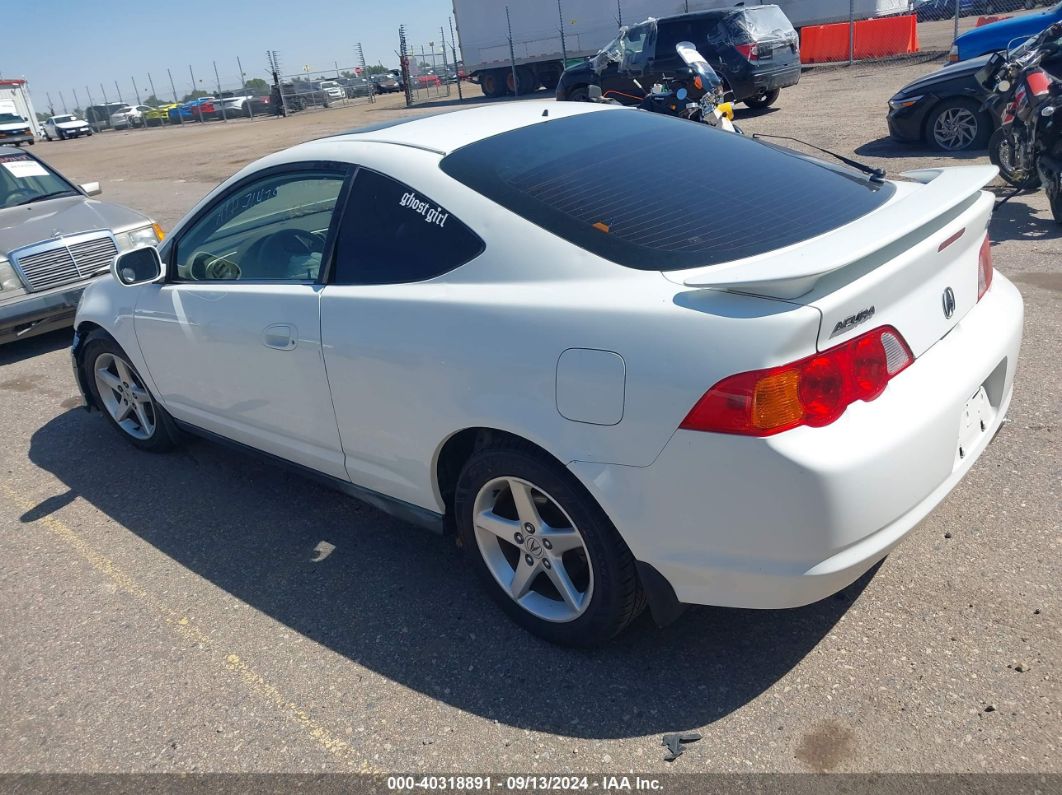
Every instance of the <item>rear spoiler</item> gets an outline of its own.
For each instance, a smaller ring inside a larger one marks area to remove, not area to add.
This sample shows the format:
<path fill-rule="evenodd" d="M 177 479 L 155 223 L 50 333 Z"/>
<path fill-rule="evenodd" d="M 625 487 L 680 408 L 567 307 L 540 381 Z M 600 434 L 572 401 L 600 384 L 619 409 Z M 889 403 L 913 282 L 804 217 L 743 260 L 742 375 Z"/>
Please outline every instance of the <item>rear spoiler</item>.
<path fill-rule="evenodd" d="M 873 253 L 913 232 L 933 219 L 963 203 L 997 176 L 999 170 L 994 166 L 973 166 L 924 169 L 904 172 L 901 176 L 924 185 L 869 214 L 831 232 L 779 250 L 733 262 L 667 274 L 689 287 L 703 288 L 711 287 L 737 289 L 782 298 L 796 298 L 810 291 L 819 279 Z"/>

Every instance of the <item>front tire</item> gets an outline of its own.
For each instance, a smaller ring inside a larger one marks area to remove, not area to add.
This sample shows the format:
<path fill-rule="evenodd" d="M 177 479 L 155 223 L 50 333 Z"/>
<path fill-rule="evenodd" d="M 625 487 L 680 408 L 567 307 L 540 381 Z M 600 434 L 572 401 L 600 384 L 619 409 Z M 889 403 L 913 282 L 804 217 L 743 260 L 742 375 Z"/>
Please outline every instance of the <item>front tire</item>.
<path fill-rule="evenodd" d="M 926 141 L 939 150 L 953 152 L 983 149 L 986 145 L 991 134 L 992 125 L 986 114 L 982 113 L 976 103 L 959 98 L 939 103 L 931 112 L 926 122 Z"/>
<path fill-rule="evenodd" d="M 780 96 L 780 89 L 772 89 L 754 97 L 746 98 L 744 101 L 747 107 L 756 110 L 762 110 L 771 106 L 777 101 Z"/>
<path fill-rule="evenodd" d="M 1000 174 L 1006 182 L 1017 188 L 1034 189 L 1039 188 L 1041 183 L 1038 174 L 1016 167 L 1014 161 L 1013 140 L 1008 127 L 1001 127 L 994 132 L 989 140 L 988 149 L 990 161 L 999 168 Z"/>
<path fill-rule="evenodd" d="M 123 350 L 109 337 L 98 332 L 86 342 L 81 362 L 82 371 L 96 404 L 110 423 L 128 441 L 139 449 L 151 452 L 167 452 L 175 446 L 177 432 L 171 416 L 154 398 Z"/>
<path fill-rule="evenodd" d="M 564 467 L 536 449 L 515 444 L 485 448 L 473 454 L 461 472 L 455 495 L 455 513 L 462 546 L 492 597 L 517 624 L 550 642 L 570 646 L 592 646 L 606 642 L 621 632 L 644 609 L 645 601 L 636 572 L 634 557 L 606 515 L 585 489 Z"/>

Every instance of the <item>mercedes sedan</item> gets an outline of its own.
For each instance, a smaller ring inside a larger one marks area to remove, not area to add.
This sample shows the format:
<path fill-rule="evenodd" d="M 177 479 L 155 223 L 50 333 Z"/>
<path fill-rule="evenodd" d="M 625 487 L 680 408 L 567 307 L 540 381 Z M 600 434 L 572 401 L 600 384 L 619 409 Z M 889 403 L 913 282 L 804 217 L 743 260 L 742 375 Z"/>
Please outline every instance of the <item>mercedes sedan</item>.
<path fill-rule="evenodd" d="M 88 289 L 76 317 L 75 366 L 87 402 L 139 449 L 167 451 L 188 431 L 262 452 L 391 512 L 457 538 L 489 592 L 518 623 L 553 642 L 589 645 L 615 637 L 647 604 L 659 623 L 674 620 L 685 603 L 778 609 L 818 601 L 851 583 L 881 559 L 958 484 L 1000 428 L 1010 402 L 1022 331 L 1022 301 L 1016 289 L 993 269 L 987 227 L 994 200 L 980 189 L 996 175 L 993 167 L 926 169 L 896 181 L 865 175 L 728 132 L 627 108 L 580 103 L 529 102 L 453 113 L 318 140 L 269 156 L 224 182 L 191 211 L 160 248 L 144 247 L 116 257 L 113 278 Z"/>

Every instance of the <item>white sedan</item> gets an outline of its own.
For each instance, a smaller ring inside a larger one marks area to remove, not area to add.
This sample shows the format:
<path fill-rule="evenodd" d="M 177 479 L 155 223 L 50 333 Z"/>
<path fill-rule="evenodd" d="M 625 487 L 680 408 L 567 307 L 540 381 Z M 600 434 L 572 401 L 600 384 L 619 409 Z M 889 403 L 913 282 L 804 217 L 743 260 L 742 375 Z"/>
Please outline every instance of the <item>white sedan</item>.
<path fill-rule="evenodd" d="M 94 133 L 87 122 L 72 114 L 54 116 L 48 119 L 43 126 L 45 138 L 49 141 L 54 140 L 65 140 L 71 138 L 76 138 L 82 135 L 90 136 Z"/>
<path fill-rule="evenodd" d="M 993 272 L 987 226 L 994 200 L 980 188 L 995 176 L 993 166 L 923 170 L 897 182 L 875 179 L 751 139 L 641 111 L 580 103 L 526 102 L 409 121 L 306 143 L 252 164 L 208 195 L 160 246 L 122 254 L 113 278 L 87 290 L 77 313 L 74 358 L 86 400 L 137 447 L 167 450 L 187 431 L 261 451 L 400 516 L 456 536 L 489 589 L 514 620 L 549 640 L 569 644 L 599 644 L 620 632 L 648 604 L 658 622 L 671 621 L 686 603 L 776 609 L 810 603 L 844 588 L 880 560 L 957 485 L 1000 428 L 1009 405 L 1022 332 L 1023 301 L 1011 283 Z"/>

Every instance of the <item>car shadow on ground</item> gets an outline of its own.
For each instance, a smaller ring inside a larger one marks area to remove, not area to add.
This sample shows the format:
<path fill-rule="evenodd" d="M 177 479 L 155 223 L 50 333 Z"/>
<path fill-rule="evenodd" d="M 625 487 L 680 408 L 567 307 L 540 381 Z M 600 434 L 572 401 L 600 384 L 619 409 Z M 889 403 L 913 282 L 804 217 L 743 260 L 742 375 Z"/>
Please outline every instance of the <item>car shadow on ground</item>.
<path fill-rule="evenodd" d="M 60 329 L 41 335 L 0 345 L 0 366 L 21 362 L 48 353 L 71 347 L 72 329 Z"/>
<path fill-rule="evenodd" d="M 985 157 L 988 153 L 983 149 L 954 152 L 945 152 L 934 148 L 923 142 L 913 143 L 899 142 L 887 136 L 863 144 L 854 150 L 856 155 L 867 157 L 890 158 L 914 158 L 921 157 L 932 158 L 936 161 L 932 167 L 948 166 L 948 160 L 963 161 L 973 160 Z M 958 161 L 957 165 L 963 164 Z"/>
<path fill-rule="evenodd" d="M 1037 192 L 1021 192 L 1008 199 L 1015 191 L 1009 184 L 987 188 L 1001 200 L 1006 199 L 1005 204 L 997 202 L 989 227 L 989 234 L 993 244 L 1014 240 L 1029 241 L 1038 241 L 1056 239 L 1062 236 L 1062 226 L 1054 221 L 1049 209 L 1039 211 L 1027 202 Z"/>
<path fill-rule="evenodd" d="M 414 528 L 251 455 L 197 440 L 168 456 L 144 454 L 126 445 L 99 415 L 77 410 L 59 415 L 33 435 L 29 459 L 64 483 L 69 491 L 50 497 L 21 517 L 23 522 L 33 522 L 81 498 L 188 570 L 295 631 L 400 684 L 465 711 L 515 727 L 575 737 L 610 738 L 647 735 L 708 725 L 754 700 L 798 664 L 835 625 L 873 576 L 873 571 L 838 595 L 804 608 L 781 611 L 692 608 L 670 628 L 657 629 L 646 614 L 613 644 L 591 651 L 563 649 L 541 642 L 513 625 L 488 599 L 452 541 Z M 336 547 L 321 562 L 312 562 L 322 540 Z M 73 526 L 92 544 L 92 530 Z"/>

